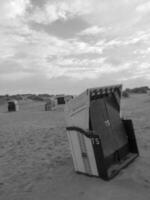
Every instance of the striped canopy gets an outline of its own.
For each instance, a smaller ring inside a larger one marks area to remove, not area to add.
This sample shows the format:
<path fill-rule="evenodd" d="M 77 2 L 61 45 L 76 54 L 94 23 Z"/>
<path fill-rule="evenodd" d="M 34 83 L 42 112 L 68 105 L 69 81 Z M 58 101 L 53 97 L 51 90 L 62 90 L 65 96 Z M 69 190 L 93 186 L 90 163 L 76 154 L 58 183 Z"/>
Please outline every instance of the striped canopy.
<path fill-rule="evenodd" d="M 116 100 L 118 105 L 118 109 L 120 112 L 120 105 L 121 95 L 122 89 L 122 85 L 114 85 L 110 86 L 105 86 L 107 87 L 103 86 L 105 87 L 92 88 L 88 89 L 88 90 L 90 94 L 90 98 L 91 100 L 95 100 L 99 98 L 103 98 L 104 97 L 112 94 Z"/>

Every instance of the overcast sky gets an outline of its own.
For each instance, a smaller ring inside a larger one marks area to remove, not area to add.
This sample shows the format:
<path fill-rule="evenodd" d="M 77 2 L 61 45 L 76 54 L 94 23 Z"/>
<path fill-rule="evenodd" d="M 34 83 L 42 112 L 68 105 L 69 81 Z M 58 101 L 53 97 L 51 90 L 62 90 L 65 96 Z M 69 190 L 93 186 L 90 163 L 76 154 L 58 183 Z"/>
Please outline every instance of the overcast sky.
<path fill-rule="evenodd" d="M 0 0 L 0 94 L 11 93 L 68 93 L 79 93 L 89 87 L 122 83 L 126 87 L 132 87 L 144 85 L 150 85 L 150 0 Z"/>

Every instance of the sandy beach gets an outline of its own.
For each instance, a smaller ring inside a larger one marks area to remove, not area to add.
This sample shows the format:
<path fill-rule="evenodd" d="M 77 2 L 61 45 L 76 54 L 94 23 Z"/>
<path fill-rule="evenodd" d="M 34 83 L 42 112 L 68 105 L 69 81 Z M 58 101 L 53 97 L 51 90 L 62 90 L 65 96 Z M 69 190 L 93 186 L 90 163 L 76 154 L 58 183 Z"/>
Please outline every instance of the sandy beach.
<path fill-rule="evenodd" d="M 60 108 L 53 111 L 44 112 L 44 103 L 39 103 L 30 101 L 26 102 L 20 102 L 20 110 L 17 112 L 7 113 L 7 105 L 1 105 L 0 108 L 0 200 L 121 200 L 150 200 L 150 105 L 150 96 L 146 95 L 132 95 L 130 98 L 122 99 L 122 115 L 127 117 L 133 119 L 138 146 L 139 147 L 140 157 L 137 159 L 130 165 L 119 173 L 119 175 L 110 181 L 106 182 L 101 179 L 78 174 L 74 172 L 73 166 L 67 139 L 65 127 L 65 120 L 63 108 Z"/>

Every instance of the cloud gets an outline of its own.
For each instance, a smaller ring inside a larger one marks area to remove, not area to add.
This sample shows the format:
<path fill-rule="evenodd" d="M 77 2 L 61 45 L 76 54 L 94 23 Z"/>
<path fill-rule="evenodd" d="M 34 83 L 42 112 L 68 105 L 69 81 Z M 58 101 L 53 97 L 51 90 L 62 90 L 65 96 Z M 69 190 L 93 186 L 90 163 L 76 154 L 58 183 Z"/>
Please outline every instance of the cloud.
<path fill-rule="evenodd" d="M 70 65 L 70 68 L 80 68 L 81 65 L 83 67 L 81 68 L 82 70 L 84 66 L 84 68 L 88 69 L 90 67 L 94 68 L 95 67 L 99 65 L 99 66 L 104 63 L 105 59 L 106 58 L 100 57 L 102 58 L 90 59 L 87 58 L 85 59 L 79 58 L 81 59 L 73 58 L 62 58 L 61 60 L 61 58 L 56 61 L 57 64 L 61 66 L 65 66 Z"/>
<path fill-rule="evenodd" d="M 147 43 L 149 42 L 150 34 L 150 28 L 149 30 L 143 31 L 138 31 L 133 34 L 130 36 L 120 39 L 114 39 L 107 42 L 105 42 L 105 46 L 108 47 L 115 47 L 131 45 L 135 45 L 141 42 L 145 43 L 143 42 Z"/>
<path fill-rule="evenodd" d="M 58 1 L 54 0 L 41 2 L 41 0 L 36 3 L 32 4 L 33 1 L 25 0 L 2 0 L 0 8 L 0 23 L 1 27 L 0 32 L 0 78 L 5 83 L 10 81 L 14 83 L 17 79 L 20 84 L 22 79 L 23 81 L 36 77 L 44 79 L 48 81 L 54 79 L 58 81 L 63 77 L 69 80 L 84 82 L 87 78 L 91 82 L 101 80 L 104 82 L 116 81 L 133 79 L 136 81 L 138 77 L 143 77 L 143 80 L 149 80 L 149 66 L 150 60 L 149 56 L 150 48 L 150 32 L 148 20 L 144 21 L 148 15 L 148 11 L 143 10 L 149 7 L 145 0 L 116 0 L 114 3 L 114 0 L 77 0 L 73 2 L 66 0 Z M 38 24 L 39 28 L 32 27 L 32 22 Z M 52 32 L 49 28 L 56 30 Z M 147 14 L 143 16 L 144 11 Z M 61 31 L 63 26 L 64 31 Z"/>
<path fill-rule="evenodd" d="M 108 75 L 109 73 L 109 75 L 113 73 L 117 73 L 121 72 L 130 68 L 130 64 L 124 64 L 123 66 L 115 67 L 109 64 L 105 63 L 102 64 L 102 61 L 100 66 L 97 61 L 96 64 L 94 66 L 89 64 L 87 68 L 87 66 L 84 66 L 80 67 L 80 66 L 72 68 L 64 67 L 62 69 L 62 74 L 60 75 L 66 75 L 64 76 L 71 77 L 77 79 L 82 80 L 86 78 L 91 79 L 97 79 L 98 77 L 102 77 Z M 61 69 L 60 70 L 61 72 Z"/>
<path fill-rule="evenodd" d="M 90 23 L 102 27 L 112 27 L 111 33 L 114 34 L 123 34 L 126 30 L 126 34 L 129 34 L 129 29 L 133 29 L 139 22 L 141 20 L 141 16 L 139 14 L 136 9 L 139 4 L 145 0 L 140 1 L 138 0 L 134 0 L 130 1 L 126 0 L 115 0 L 117 1 L 111 0 L 103 0 L 101 1 L 97 0 L 93 0 L 93 3 L 91 8 L 92 12 L 85 16 L 82 16 Z"/>
<path fill-rule="evenodd" d="M 90 8 L 90 3 L 92 2 L 85 0 L 78 0 L 71 2 L 68 0 L 65 0 L 61 1 L 48 2 L 42 7 L 36 7 L 33 12 L 34 13 L 29 16 L 29 20 L 33 20 L 35 22 L 45 24 L 49 24 L 59 19 L 66 20 L 67 20 L 76 16 L 80 16 L 90 13 L 91 9 Z"/>
<path fill-rule="evenodd" d="M 15 81 L 16 83 L 16 81 L 24 79 L 32 76 L 30 73 L 26 72 L 20 72 L 8 73 L 8 72 L 5 74 L 0 74 L 1 81 Z"/>
<path fill-rule="evenodd" d="M 29 0 L 1 0 L 0 5 L 0 27 L 1 25 L 0 34 L 0 58 L 1 60 L 6 59 L 12 56 L 16 53 L 16 47 L 21 44 L 26 43 L 26 38 L 23 36 L 25 35 L 31 32 L 31 31 L 28 26 L 24 21 L 25 15 L 26 17 L 27 9 L 32 6 L 31 5 Z"/>
<path fill-rule="evenodd" d="M 75 58 L 71 60 L 69 57 L 73 51 L 73 56 L 81 56 L 87 54 L 95 55 L 96 54 L 101 55 L 102 51 L 101 47 L 88 44 L 77 39 L 73 40 L 69 40 L 65 41 L 66 40 L 59 39 L 46 33 L 32 30 L 33 31 L 29 30 L 28 34 L 22 35 L 11 35 L 10 41 L 5 38 L 3 46 L 4 47 L 0 50 L 4 52 L 1 56 L 1 64 L 0 66 L 2 69 L 5 65 L 5 73 L 1 71 L 6 81 L 7 74 L 8 72 L 8 80 L 10 77 L 10 73 L 14 73 L 18 74 L 18 70 L 26 76 L 34 73 L 38 75 L 42 74 L 49 78 L 56 77 L 60 77 L 64 74 L 69 77 L 70 72 L 70 68 L 74 68 L 75 64 L 79 66 L 76 74 L 80 75 L 79 67 L 84 65 L 86 72 L 86 68 L 88 70 L 88 65 L 93 65 L 93 69 L 92 69 L 94 73 L 95 68 L 97 68 L 97 65 L 103 63 L 104 58 L 92 59 L 85 58 L 83 59 L 75 59 Z M 14 71 L 13 65 L 20 66 Z M 65 69 L 63 65 L 68 65 Z M 64 58 L 68 55 L 68 59 Z M 54 60 L 53 57 L 57 57 Z M 13 77 L 11 80 L 15 80 Z M 90 73 L 87 71 L 86 74 Z"/>
<path fill-rule="evenodd" d="M 19 16 L 23 16 L 25 13 L 28 6 L 30 6 L 30 1 L 28 0 L 1 0 L 0 4 L 1 3 L 0 9 L 1 21 L 5 19 L 13 19 Z"/>
<path fill-rule="evenodd" d="M 103 33 L 107 30 L 103 27 L 93 26 L 91 27 L 90 27 L 80 32 L 79 35 L 96 35 L 100 33 Z"/>
<path fill-rule="evenodd" d="M 14 61 L 19 65 L 20 69 L 19 73 L 23 73 L 25 77 L 30 76 L 34 74 L 46 76 L 49 79 L 56 77 L 63 77 L 61 76 L 71 77 L 75 79 L 83 79 L 87 78 L 92 79 L 97 78 L 104 74 L 119 73 L 125 70 L 129 70 L 131 66 L 129 62 L 132 56 L 130 50 L 128 53 L 131 57 L 127 57 L 127 52 L 120 51 L 121 46 L 126 45 L 127 41 L 119 40 L 121 42 L 109 41 L 100 41 L 95 44 L 90 44 L 83 41 L 79 39 L 73 39 L 67 40 L 59 39 L 44 32 L 34 31 L 36 30 L 30 30 L 27 35 L 22 36 L 17 38 L 17 35 L 15 40 L 13 44 L 9 42 L 14 50 L 12 56 L 10 53 L 11 62 Z M 97 58 L 84 57 L 85 54 L 96 55 Z M 117 55 L 118 59 L 118 65 L 114 64 L 114 60 Z M 8 80 L 10 77 L 11 66 L 8 71 Z M 6 81 L 7 76 L 5 72 L 4 76 Z M 140 38 L 143 39 L 143 36 L 141 38 L 141 34 L 139 34 Z M 109 52 L 105 51 L 109 48 Z M 17 69 L 15 74 L 18 74 Z M 16 79 L 11 78 L 12 81 Z M 15 43 L 18 46 L 14 46 Z M 117 46 L 117 49 L 113 49 Z M 110 54 L 112 50 L 113 54 Z M 19 76 L 23 78 L 23 75 Z M 146 33 L 141 33 L 143 35 Z M 128 42 L 129 46 L 130 42 Z M 108 59 L 112 57 L 112 59 Z M 4 65 L 6 66 L 6 62 Z"/>
<path fill-rule="evenodd" d="M 136 11 L 138 11 L 140 13 L 146 13 L 150 11 L 150 2 L 148 1 L 146 2 L 145 2 L 142 4 L 141 4 L 136 7 Z"/>

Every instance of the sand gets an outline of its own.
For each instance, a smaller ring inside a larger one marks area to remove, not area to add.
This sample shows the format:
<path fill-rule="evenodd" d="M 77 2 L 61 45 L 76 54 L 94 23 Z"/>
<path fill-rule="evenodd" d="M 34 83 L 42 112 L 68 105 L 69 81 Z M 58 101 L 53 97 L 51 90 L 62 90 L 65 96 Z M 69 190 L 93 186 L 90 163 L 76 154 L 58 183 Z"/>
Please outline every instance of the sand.
<path fill-rule="evenodd" d="M 117 177 L 108 182 L 104 181 L 100 178 L 90 177 L 83 175 L 76 174 L 74 171 L 65 130 L 65 122 L 63 108 L 60 108 L 54 111 L 44 111 L 44 104 L 30 101 L 28 102 L 20 102 L 20 108 L 19 112 L 8 113 L 6 105 L 0 106 L 0 200 L 81 200 L 132 200 L 150 200 L 150 105 L 150 96 L 146 95 L 134 95 L 129 98 L 122 100 L 122 114 L 133 119 L 138 145 L 140 153 L 140 157 L 133 163 L 119 173 Z"/>

